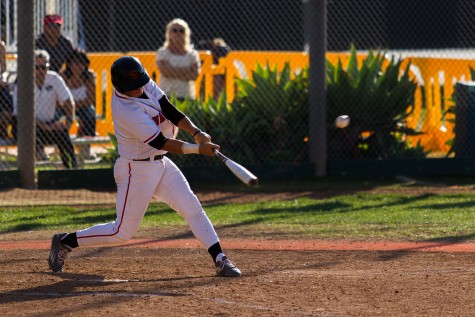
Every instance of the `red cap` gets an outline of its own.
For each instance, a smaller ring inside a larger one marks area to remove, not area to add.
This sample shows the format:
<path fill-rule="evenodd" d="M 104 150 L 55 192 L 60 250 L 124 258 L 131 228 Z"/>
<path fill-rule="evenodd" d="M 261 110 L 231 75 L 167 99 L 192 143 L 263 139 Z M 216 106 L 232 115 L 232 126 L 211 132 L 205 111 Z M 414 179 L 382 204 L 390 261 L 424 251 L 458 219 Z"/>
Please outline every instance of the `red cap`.
<path fill-rule="evenodd" d="M 63 23 L 63 19 L 61 15 L 53 14 L 55 15 L 46 15 L 44 18 L 44 23 L 45 25 L 56 24 L 62 25 Z"/>

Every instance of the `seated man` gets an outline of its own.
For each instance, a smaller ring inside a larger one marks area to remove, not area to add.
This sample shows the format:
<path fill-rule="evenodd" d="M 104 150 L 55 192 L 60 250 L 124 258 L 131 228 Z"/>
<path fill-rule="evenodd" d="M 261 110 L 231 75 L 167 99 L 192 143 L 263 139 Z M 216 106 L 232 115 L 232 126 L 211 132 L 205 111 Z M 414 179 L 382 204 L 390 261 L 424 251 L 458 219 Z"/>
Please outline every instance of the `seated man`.
<path fill-rule="evenodd" d="M 12 97 L 8 88 L 7 84 L 0 80 L 0 138 L 5 139 L 9 138 L 9 133 L 8 128 L 11 123 L 12 114 L 13 110 Z"/>
<path fill-rule="evenodd" d="M 48 70 L 49 64 L 49 54 L 43 50 L 35 50 L 35 99 L 36 111 L 35 115 L 36 121 L 36 147 L 38 152 L 46 144 L 55 144 L 59 149 L 62 162 L 65 168 L 77 168 L 77 163 L 72 142 L 68 132 L 71 125 L 74 111 L 74 105 L 71 93 L 60 76 L 55 72 Z M 17 86 L 15 86 L 13 99 L 14 109 L 14 116 L 18 114 L 17 93 Z M 66 115 L 60 118 L 54 115 L 57 113 L 57 106 L 59 104 L 61 111 Z M 14 136 L 16 139 L 16 129 L 14 126 Z M 17 126 L 15 119 L 14 121 L 15 126 Z"/>
<path fill-rule="evenodd" d="M 6 65 L 6 56 L 5 43 L 2 41 L 0 41 L 0 138 L 3 139 L 9 138 L 9 133 L 8 129 L 11 124 L 11 121 L 13 109 L 13 103 L 10 89 L 8 83 L 3 80 L 8 76 Z"/>

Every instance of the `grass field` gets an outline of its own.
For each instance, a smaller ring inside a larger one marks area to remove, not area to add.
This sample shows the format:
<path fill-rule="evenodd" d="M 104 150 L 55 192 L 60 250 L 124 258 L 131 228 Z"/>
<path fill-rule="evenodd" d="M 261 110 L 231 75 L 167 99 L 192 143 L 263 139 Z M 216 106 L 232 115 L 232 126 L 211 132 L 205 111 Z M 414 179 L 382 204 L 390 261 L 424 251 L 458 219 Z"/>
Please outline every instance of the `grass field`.
<path fill-rule="evenodd" d="M 310 238 L 317 239 L 339 238 L 363 240 L 475 240 L 475 192 L 470 191 L 473 185 L 470 179 L 457 180 L 457 186 L 467 190 L 459 193 L 445 193 L 444 187 L 438 186 L 438 193 L 421 189 L 428 188 L 428 183 L 412 184 L 405 182 L 383 181 L 370 181 L 356 183 L 349 181 L 302 183 L 296 189 L 295 184 L 272 184 L 259 188 L 263 195 L 270 192 L 289 190 L 331 193 L 325 198 L 308 196 L 290 200 L 264 201 L 249 203 L 227 203 L 205 206 L 208 215 L 215 226 L 233 226 L 235 231 L 251 231 L 262 237 L 269 235 L 274 238 L 280 236 L 306 239 Z M 66 206 L 6 207 L 0 214 L 0 231 L 5 232 L 53 230 L 59 229 L 76 230 L 99 223 L 108 222 L 115 218 L 115 209 L 111 207 L 83 206 L 76 207 Z M 142 225 L 143 229 L 155 227 L 185 227 L 186 225 L 180 216 L 165 205 L 155 203 L 150 205 Z M 454 186 L 454 181 L 448 181 L 445 187 Z M 242 189 L 245 193 L 253 189 Z M 361 190 L 355 191 L 355 185 Z"/>

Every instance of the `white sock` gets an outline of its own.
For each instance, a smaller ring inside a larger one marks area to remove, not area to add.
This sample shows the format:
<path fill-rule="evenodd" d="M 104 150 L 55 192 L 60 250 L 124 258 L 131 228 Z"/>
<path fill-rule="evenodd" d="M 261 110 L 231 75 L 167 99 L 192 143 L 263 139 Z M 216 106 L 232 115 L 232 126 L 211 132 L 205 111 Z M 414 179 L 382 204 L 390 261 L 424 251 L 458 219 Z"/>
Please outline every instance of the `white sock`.
<path fill-rule="evenodd" d="M 216 257 L 216 262 L 221 261 L 222 261 L 222 260 L 225 255 L 224 253 L 219 253 Z"/>

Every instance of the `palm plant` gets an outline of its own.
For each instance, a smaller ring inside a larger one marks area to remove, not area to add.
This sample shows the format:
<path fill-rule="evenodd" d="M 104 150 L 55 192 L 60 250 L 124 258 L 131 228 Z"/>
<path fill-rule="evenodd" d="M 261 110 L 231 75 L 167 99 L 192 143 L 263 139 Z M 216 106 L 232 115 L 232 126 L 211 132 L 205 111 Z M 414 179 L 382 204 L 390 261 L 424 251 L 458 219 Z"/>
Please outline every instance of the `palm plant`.
<path fill-rule="evenodd" d="M 289 62 L 284 64 L 283 70 L 279 72 L 276 67 L 271 67 L 268 63 L 265 68 L 258 64 L 250 80 L 235 79 L 238 89 L 237 98 L 232 102 L 232 107 L 240 112 L 243 117 L 247 113 L 252 113 L 252 123 L 243 137 L 252 149 L 252 157 L 247 157 L 256 162 L 292 162 L 305 145 L 303 141 L 308 132 L 308 68 L 292 76 Z"/>
<path fill-rule="evenodd" d="M 355 47 L 352 46 L 347 66 L 345 71 L 340 58 L 335 66 L 327 61 L 327 90 L 328 126 L 333 127 L 332 121 L 338 116 L 344 114 L 349 115 L 351 119 L 351 125 L 345 129 L 329 128 L 329 157 L 350 158 L 389 158 L 411 156 L 426 156 L 420 144 L 413 149 L 405 140 L 406 136 L 420 134 L 405 126 L 405 119 L 412 113 L 414 106 L 414 95 L 417 85 L 409 74 L 410 63 L 401 71 L 403 61 L 392 58 L 388 61 L 383 53 L 370 51 L 359 67 Z"/>

